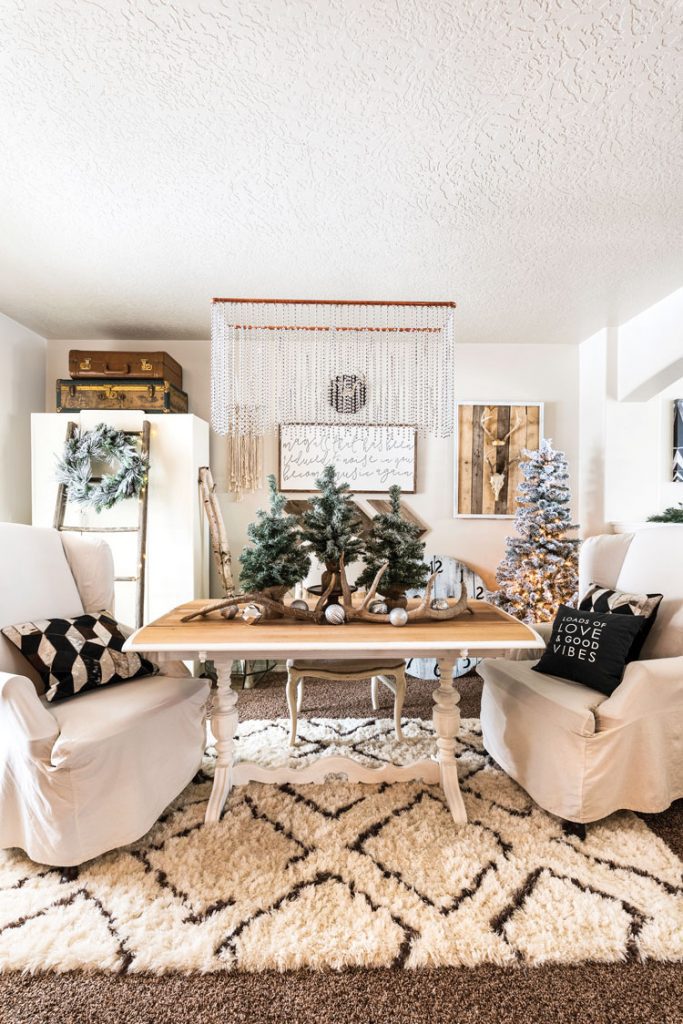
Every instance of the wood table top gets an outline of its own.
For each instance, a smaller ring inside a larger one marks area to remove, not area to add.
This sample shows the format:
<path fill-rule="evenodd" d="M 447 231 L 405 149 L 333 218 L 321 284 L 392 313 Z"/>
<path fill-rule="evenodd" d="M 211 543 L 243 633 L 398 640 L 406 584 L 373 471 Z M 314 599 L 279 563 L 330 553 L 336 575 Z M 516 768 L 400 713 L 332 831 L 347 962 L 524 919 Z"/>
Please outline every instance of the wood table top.
<path fill-rule="evenodd" d="M 458 656 L 466 649 L 471 656 L 508 648 L 528 649 L 543 646 L 543 642 L 534 630 L 485 601 L 469 601 L 472 614 L 465 613 L 452 620 L 409 623 L 402 627 L 381 623 L 352 622 L 340 625 L 318 624 L 282 619 L 249 624 L 239 619 L 225 620 L 217 612 L 208 617 L 183 623 L 181 618 L 207 604 L 205 600 L 194 600 L 178 607 L 136 631 L 126 642 L 124 650 L 193 654 L 223 652 L 234 657 L 319 657 L 351 658 L 377 654 L 403 656 L 444 657 L 451 653 Z"/>

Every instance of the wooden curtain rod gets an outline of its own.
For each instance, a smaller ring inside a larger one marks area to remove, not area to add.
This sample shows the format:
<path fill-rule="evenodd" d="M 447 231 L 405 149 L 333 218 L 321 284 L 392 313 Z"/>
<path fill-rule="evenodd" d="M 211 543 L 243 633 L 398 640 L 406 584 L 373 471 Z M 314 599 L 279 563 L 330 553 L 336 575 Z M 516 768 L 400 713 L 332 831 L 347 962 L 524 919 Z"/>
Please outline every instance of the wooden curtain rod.
<path fill-rule="evenodd" d="M 290 325 L 262 325 L 240 324 L 228 324 L 229 327 L 235 330 L 260 330 L 283 331 L 339 332 L 349 331 L 397 333 L 441 333 L 442 329 L 438 327 L 392 327 L 338 326 Z"/>
<path fill-rule="evenodd" d="M 278 299 L 258 298 L 254 299 L 214 297 L 212 303 L 249 303 L 282 304 L 323 305 L 377 306 L 420 307 L 438 307 L 457 308 L 456 302 L 442 301 L 433 302 L 427 301 L 386 301 L 372 300 L 368 301 L 348 300 Z"/>

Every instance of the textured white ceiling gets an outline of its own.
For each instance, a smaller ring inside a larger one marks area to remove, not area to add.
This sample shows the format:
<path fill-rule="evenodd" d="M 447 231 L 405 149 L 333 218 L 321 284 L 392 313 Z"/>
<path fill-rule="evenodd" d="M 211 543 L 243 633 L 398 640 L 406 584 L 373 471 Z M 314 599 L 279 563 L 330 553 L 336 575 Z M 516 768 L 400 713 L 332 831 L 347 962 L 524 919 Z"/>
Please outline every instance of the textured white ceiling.
<path fill-rule="evenodd" d="M 683 282 L 681 89 L 682 7 L 676 0 L 459 0 L 1 0 L 0 19 L 0 310 L 51 337 L 207 337 L 210 296 L 456 299 L 461 340 L 574 342 L 647 306 Z"/>

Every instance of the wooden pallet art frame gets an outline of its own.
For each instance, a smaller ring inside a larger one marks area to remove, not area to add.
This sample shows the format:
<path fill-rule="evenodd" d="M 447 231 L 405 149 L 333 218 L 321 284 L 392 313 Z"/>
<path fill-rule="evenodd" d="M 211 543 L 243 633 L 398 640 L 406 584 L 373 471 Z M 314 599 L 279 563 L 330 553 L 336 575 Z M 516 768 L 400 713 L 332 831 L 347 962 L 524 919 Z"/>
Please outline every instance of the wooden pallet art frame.
<path fill-rule="evenodd" d="M 454 516 L 460 518 L 513 518 L 516 510 L 517 487 L 523 478 L 521 470 L 522 453 L 526 449 L 538 449 L 543 437 L 544 406 L 542 402 L 469 401 L 456 403 L 456 421 L 454 459 Z"/>

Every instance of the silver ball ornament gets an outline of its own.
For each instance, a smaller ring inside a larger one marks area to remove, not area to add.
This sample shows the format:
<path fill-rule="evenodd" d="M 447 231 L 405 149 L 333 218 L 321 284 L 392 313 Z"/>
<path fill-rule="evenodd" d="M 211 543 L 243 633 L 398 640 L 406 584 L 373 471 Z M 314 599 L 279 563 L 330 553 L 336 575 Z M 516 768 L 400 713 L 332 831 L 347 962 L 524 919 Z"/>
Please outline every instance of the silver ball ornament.
<path fill-rule="evenodd" d="M 408 621 L 408 614 L 406 610 L 402 608 L 394 608 L 390 613 L 389 620 L 392 626 L 400 627 L 405 625 Z"/>
<path fill-rule="evenodd" d="M 372 614 L 387 614 L 388 610 L 387 604 L 384 601 L 379 600 L 371 602 L 368 610 Z"/>
<path fill-rule="evenodd" d="M 308 610 L 308 605 L 306 601 L 302 599 L 296 599 L 291 602 L 290 606 L 291 608 L 306 611 Z"/>
<path fill-rule="evenodd" d="M 251 603 L 244 610 L 242 614 L 243 620 L 249 624 L 255 624 L 262 616 L 260 609 Z"/>
<path fill-rule="evenodd" d="M 336 625 L 344 623 L 346 616 L 343 607 L 337 604 L 332 604 L 325 609 L 325 619 L 330 624 Z"/>
<path fill-rule="evenodd" d="M 232 620 L 237 616 L 239 609 L 237 605 L 232 605 L 226 607 L 222 609 L 220 614 L 224 619 L 228 620 Z"/>
<path fill-rule="evenodd" d="M 449 606 L 448 600 L 444 598 L 434 598 L 430 604 L 430 609 L 438 611 L 443 610 L 447 610 Z"/>

